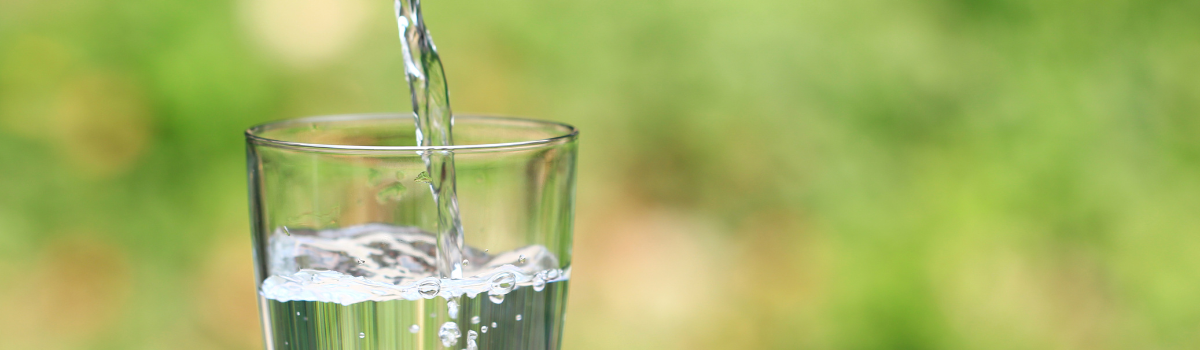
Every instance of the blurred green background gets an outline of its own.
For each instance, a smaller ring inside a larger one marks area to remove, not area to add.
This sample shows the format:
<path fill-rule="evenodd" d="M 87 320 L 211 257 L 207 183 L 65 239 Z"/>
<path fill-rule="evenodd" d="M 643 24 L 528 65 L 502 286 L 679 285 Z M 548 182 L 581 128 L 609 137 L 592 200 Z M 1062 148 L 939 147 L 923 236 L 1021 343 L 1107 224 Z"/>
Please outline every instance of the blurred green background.
<path fill-rule="evenodd" d="M 899 0 L 595 1 L 502 1 L 426 0 L 426 17 L 446 63 L 455 112 L 527 116 L 573 123 L 583 130 L 574 270 L 565 345 L 570 349 L 1186 349 L 1200 345 L 1200 8 L 1198 1 Z M 409 109 L 391 1 L 375 0 L 0 0 L 0 349 L 261 349 L 251 265 L 242 130 L 255 123 L 309 115 Z"/>

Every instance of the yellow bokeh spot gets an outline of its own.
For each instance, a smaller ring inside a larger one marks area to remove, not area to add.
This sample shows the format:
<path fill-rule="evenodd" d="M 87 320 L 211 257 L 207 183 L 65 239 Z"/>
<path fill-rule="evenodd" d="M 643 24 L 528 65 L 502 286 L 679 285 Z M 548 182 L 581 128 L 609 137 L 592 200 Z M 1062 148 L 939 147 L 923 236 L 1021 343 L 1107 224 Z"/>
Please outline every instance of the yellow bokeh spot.
<path fill-rule="evenodd" d="M 243 0 L 240 9 L 242 19 L 257 44 L 270 56 L 290 66 L 297 68 L 307 68 L 325 63 L 341 54 L 360 36 L 369 6 L 362 0 Z"/>
<path fill-rule="evenodd" d="M 146 149 L 150 134 L 148 103 L 139 86 L 129 79 L 117 74 L 95 72 L 86 74 L 66 85 L 61 92 L 50 126 L 53 135 L 52 140 L 70 162 L 85 175 L 105 177 L 121 173 L 129 168 Z"/>

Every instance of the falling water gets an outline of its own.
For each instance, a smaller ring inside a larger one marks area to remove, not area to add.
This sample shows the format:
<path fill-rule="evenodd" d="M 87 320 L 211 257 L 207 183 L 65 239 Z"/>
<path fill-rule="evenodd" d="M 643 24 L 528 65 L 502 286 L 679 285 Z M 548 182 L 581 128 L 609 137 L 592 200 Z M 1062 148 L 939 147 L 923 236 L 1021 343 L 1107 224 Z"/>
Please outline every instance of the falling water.
<path fill-rule="evenodd" d="M 452 116 L 444 70 L 435 46 L 423 20 L 419 0 L 395 0 L 395 7 L 405 63 L 406 76 L 410 87 L 413 110 L 416 126 L 416 137 L 420 146 L 432 147 L 453 145 L 452 134 Z M 429 185 L 437 206 L 438 220 L 437 234 L 438 238 L 438 271 L 442 278 L 462 278 L 462 253 L 464 238 L 457 204 L 454 158 L 451 150 L 428 150 L 422 154 L 430 179 Z"/>

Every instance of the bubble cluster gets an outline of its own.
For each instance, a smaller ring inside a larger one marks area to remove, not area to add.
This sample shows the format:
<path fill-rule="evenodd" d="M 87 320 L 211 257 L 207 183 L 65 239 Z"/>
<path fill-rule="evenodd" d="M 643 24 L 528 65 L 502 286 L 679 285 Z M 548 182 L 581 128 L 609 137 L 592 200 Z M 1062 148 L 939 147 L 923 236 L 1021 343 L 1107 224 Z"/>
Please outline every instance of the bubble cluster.
<path fill-rule="evenodd" d="M 546 246 L 534 245 L 494 255 L 485 250 L 464 247 L 466 253 L 455 261 L 466 261 L 469 266 L 463 266 L 463 278 L 454 279 L 444 278 L 437 271 L 436 236 L 414 227 L 401 227 L 378 224 L 324 230 L 286 228 L 297 232 L 291 236 L 271 235 L 270 276 L 261 283 L 261 293 L 268 299 L 286 302 L 296 300 L 329 302 L 347 305 L 367 301 L 411 300 L 466 297 L 475 298 L 485 293 L 489 295 L 506 295 L 521 287 L 533 287 L 535 292 L 567 277 L 556 257 Z M 495 302 L 503 301 L 503 296 L 495 296 Z M 316 256 L 329 257 L 318 259 L 304 258 Z"/>
<path fill-rule="evenodd" d="M 438 335 L 442 343 L 446 347 L 450 347 L 456 344 L 461 335 L 461 333 L 456 323 L 452 322 L 445 322 L 439 330 Z"/>

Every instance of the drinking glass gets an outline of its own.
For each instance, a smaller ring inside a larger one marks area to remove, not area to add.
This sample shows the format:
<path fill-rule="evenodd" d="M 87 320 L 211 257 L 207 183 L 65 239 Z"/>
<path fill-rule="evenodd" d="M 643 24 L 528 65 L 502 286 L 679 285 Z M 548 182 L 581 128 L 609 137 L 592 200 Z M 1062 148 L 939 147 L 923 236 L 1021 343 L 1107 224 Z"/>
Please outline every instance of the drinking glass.
<path fill-rule="evenodd" d="M 578 130 L 561 123 L 512 118 L 464 116 L 453 119 L 454 146 L 418 147 L 412 115 L 381 114 L 317 117 L 282 121 L 256 126 L 246 131 L 250 213 L 260 311 L 267 349 L 559 349 L 570 273 Z M 454 157 L 458 205 L 464 237 L 462 278 L 453 279 L 438 274 L 438 212 L 426 166 L 432 155 Z"/>

